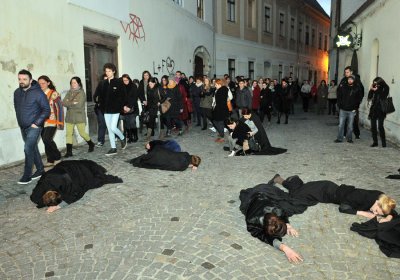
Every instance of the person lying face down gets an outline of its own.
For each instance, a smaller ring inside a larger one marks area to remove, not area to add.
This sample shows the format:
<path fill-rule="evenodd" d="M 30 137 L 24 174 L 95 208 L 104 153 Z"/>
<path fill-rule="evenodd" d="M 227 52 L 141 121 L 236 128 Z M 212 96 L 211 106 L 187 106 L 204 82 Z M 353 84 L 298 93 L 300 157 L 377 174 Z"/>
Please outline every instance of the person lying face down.
<path fill-rule="evenodd" d="M 107 170 L 103 167 L 92 161 L 88 160 L 71 160 L 67 161 L 63 161 L 44 174 L 42 176 L 33 190 L 30 197 L 31 201 L 37 204 L 37 208 L 48 207 L 47 212 L 51 213 L 61 208 L 62 203 L 70 204 L 75 202 L 82 198 L 89 189 L 97 188 L 109 183 L 119 183 L 123 181 L 118 177 L 106 174 Z"/>
<path fill-rule="evenodd" d="M 159 146 L 161 146 L 166 149 L 176 152 L 181 152 L 181 148 L 179 144 L 174 140 L 168 140 L 164 141 L 160 140 L 153 140 L 145 144 L 145 147 L 147 151 L 148 152 L 152 151 L 154 147 Z"/>
<path fill-rule="evenodd" d="M 338 185 L 331 181 L 326 180 L 316 181 L 312 181 L 305 183 L 297 176 L 292 176 L 285 179 L 278 174 L 276 174 L 269 182 L 279 184 L 289 190 L 289 194 L 293 197 L 309 201 L 325 203 L 332 203 L 340 205 L 338 210 L 342 213 L 357 215 L 371 219 L 376 217 L 380 223 L 390 221 L 393 217 L 398 216 L 397 212 L 395 211 L 396 201 L 392 198 L 380 191 L 376 190 L 366 190 L 347 185 Z"/>
<path fill-rule="evenodd" d="M 153 149 L 146 154 L 137 157 L 129 161 L 133 166 L 141 168 L 156 169 L 174 171 L 183 171 L 187 169 L 187 168 L 191 168 L 193 171 L 197 169 L 201 162 L 201 158 L 196 155 L 191 155 L 186 152 L 175 152 L 167 149 L 157 144 Z"/>

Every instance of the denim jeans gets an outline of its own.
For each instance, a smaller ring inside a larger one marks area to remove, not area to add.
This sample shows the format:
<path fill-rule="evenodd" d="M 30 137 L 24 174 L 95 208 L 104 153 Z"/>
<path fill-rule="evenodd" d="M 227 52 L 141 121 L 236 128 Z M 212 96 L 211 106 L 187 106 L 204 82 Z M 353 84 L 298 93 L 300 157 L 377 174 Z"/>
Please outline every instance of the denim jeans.
<path fill-rule="evenodd" d="M 104 143 L 105 141 L 105 136 L 107 128 L 104 117 L 104 114 L 99 110 L 97 110 L 96 113 L 98 125 L 98 142 Z"/>
<path fill-rule="evenodd" d="M 106 113 L 105 115 L 104 113 L 104 118 L 107 126 L 109 137 L 111 148 L 116 148 L 115 137 L 116 134 L 122 141 L 125 138 L 122 132 L 118 129 L 119 113 L 111 114 Z"/>
<path fill-rule="evenodd" d="M 347 127 L 347 132 L 346 137 L 348 141 L 353 139 L 352 138 L 353 126 L 354 117 L 356 113 L 356 112 L 351 111 L 347 111 L 340 109 L 339 116 L 339 129 L 338 133 L 337 140 L 342 141 L 343 141 L 344 131 L 344 127 L 347 119 L 348 124 Z"/>
<path fill-rule="evenodd" d="M 44 171 L 44 168 L 40 153 L 39 154 L 38 144 L 39 138 L 41 134 L 42 128 L 40 127 L 37 128 L 29 127 L 27 128 L 21 128 L 21 132 L 24 143 L 25 163 L 24 168 L 24 172 L 23 177 L 28 178 L 32 177 L 32 173 L 33 163 L 36 167 L 37 171 L 42 172 Z"/>

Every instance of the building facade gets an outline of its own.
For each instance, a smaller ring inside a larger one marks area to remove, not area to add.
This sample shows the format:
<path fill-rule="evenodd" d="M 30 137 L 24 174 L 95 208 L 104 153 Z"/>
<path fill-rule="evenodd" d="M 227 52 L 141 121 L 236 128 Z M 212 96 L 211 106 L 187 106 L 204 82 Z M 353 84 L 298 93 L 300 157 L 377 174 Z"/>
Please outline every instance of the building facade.
<path fill-rule="evenodd" d="M 383 78 L 390 87 L 390 92 L 396 109 L 400 108 L 400 99 L 396 94 L 400 89 L 400 69 L 394 64 L 400 57 L 397 46 L 400 44 L 400 38 L 396 36 L 398 24 L 397 19 L 400 8 L 400 1 L 394 0 L 354 0 L 356 1 L 332 0 L 332 18 L 331 41 L 332 46 L 330 54 L 330 77 L 341 79 L 345 67 L 353 65 L 358 69 L 358 73 L 365 88 L 365 96 L 360 107 L 360 119 L 364 126 L 370 127 L 370 122 L 368 119 L 367 97 L 369 89 L 373 79 L 378 76 Z M 385 122 L 385 129 L 388 138 L 397 143 L 400 143 L 400 118 L 399 109 L 397 111 L 387 116 Z M 334 37 L 340 33 L 346 33 L 351 35 L 354 43 L 351 48 L 339 49 L 333 47 Z"/>
<path fill-rule="evenodd" d="M 329 36 L 330 20 L 317 1 L 311 0 L 246 0 L 242 1 L 232 0 L 225 1 L 215 1 L 216 58 L 216 72 L 217 76 L 227 73 L 231 76 L 242 75 L 254 79 L 261 77 L 267 77 L 280 79 L 289 76 L 297 78 L 301 81 L 306 79 L 317 82 L 328 77 L 328 40 Z"/>
<path fill-rule="evenodd" d="M 133 78 L 141 78 L 142 70 L 149 70 L 153 76 L 172 75 L 178 70 L 189 73 L 214 75 L 214 51 L 213 0 L 114 0 L 110 1 L 88 0 L 66 0 L 62 1 L 44 0 L 39 2 L 26 0 L 19 1 L 5 0 L 2 4 L 0 22 L 3 27 L 0 33 L 1 50 L 0 55 L 0 87 L 2 98 L 0 107 L 0 167 L 23 159 L 24 155 L 22 138 L 16 120 L 13 104 L 13 91 L 18 87 L 17 72 L 24 68 L 31 71 L 35 79 L 41 75 L 48 75 L 54 82 L 58 91 L 62 93 L 69 89 L 69 82 L 72 76 L 81 76 L 87 94 L 88 106 L 88 121 L 90 129 L 96 129 L 96 122 L 92 114 L 92 94 L 103 72 L 103 63 L 112 62 L 117 65 L 118 75 L 127 73 Z M 65 131 L 57 131 L 55 140 L 60 148 L 65 144 Z M 40 140 L 40 151 L 44 150 Z"/>

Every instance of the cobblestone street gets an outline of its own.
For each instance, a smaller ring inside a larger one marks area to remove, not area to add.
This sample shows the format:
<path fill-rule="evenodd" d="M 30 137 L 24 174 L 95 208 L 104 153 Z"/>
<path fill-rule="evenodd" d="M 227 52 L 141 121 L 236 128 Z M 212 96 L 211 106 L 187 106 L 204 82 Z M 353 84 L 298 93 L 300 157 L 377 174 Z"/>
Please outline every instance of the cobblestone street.
<path fill-rule="evenodd" d="M 332 116 L 318 116 L 313 113 L 298 113 L 290 116 L 288 125 L 272 123 L 266 131 L 273 146 L 287 148 L 289 152 L 276 156 L 228 157 L 228 152 L 222 151 L 223 144 L 214 143 L 215 135 L 195 127 L 181 137 L 174 136 L 184 149 L 203 158 L 198 171 L 172 172 L 134 168 L 125 161 L 144 153 L 143 142 L 131 144 L 123 151 L 119 150 L 117 156 L 107 158 L 104 154 L 109 150 L 109 143 L 89 154 L 86 145 L 74 149 L 74 159 L 91 159 L 103 165 L 111 174 L 120 176 L 124 182 L 89 191 L 81 200 L 51 214 L 36 208 L 28 197 L 36 183 L 22 186 L 16 184 L 22 173 L 22 165 L 0 170 L 0 279 L 231 279 L 400 279 L 400 260 L 385 257 L 375 242 L 349 230 L 351 223 L 366 220 L 360 217 L 338 213 L 336 205 L 321 204 L 311 207 L 303 214 L 291 217 L 291 223 L 300 233 L 299 238 L 285 237 L 284 242 L 302 254 L 305 261 L 298 265 L 289 264 L 284 254 L 252 237 L 247 231 L 244 218 L 239 209 L 239 191 L 268 181 L 276 172 L 285 177 L 296 174 L 305 181 L 325 179 L 369 189 L 380 189 L 400 201 L 400 181 L 384 179 L 390 173 L 396 173 L 399 166 L 399 149 L 389 143 L 387 148 L 369 148 L 372 141 L 369 131 L 361 130 L 361 139 L 351 143 L 334 143 L 337 133 L 337 119 Z"/>

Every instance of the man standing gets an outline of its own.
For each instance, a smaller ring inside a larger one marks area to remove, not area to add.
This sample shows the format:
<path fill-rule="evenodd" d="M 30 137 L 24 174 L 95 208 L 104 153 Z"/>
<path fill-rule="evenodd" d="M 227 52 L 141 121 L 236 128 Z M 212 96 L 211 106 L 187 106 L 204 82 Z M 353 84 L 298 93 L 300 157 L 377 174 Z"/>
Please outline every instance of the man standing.
<path fill-rule="evenodd" d="M 343 141 L 345 123 L 348 121 L 346 139 L 347 137 L 347 142 L 352 143 L 353 123 L 356 112 L 361 100 L 361 90 L 359 86 L 355 82 L 355 77 L 351 74 L 347 79 L 347 83 L 342 86 L 341 90 L 338 90 L 337 103 L 340 111 L 339 114 L 339 130 L 337 138 L 334 143 L 339 143 Z"/>
<path fill-rule="evenodd" d="M 252 97 L 251 93 L 249 89 L 246 85 L 244 80 L 239 80 L 239 87 L 236 91 L 236 104 L 238 112 L 238 118 L 242 117 L 241 111 L 243 108 L 247 108 L 251 109 L 252 105 Z"/>
<path fill-rule="evenodd" d="M 20 70 L 18 76 L 19 88 L 14 91 L 14 104 L 18 125 L 19 125 L 24 143 L 25 162 L 23 175 L 17 184 L 27 184 L 36 179 L 40 178 L 44 171 L 44 166 L 38 148 L 38 142 L 43 126 L 45 120 L 50 114 L 50 107 L 46 96 L 36 81 L 32 79 L 32 74 L 26 70 Z M 36 167 L 36 172 L 32 174 L 33 163 Z"/>

